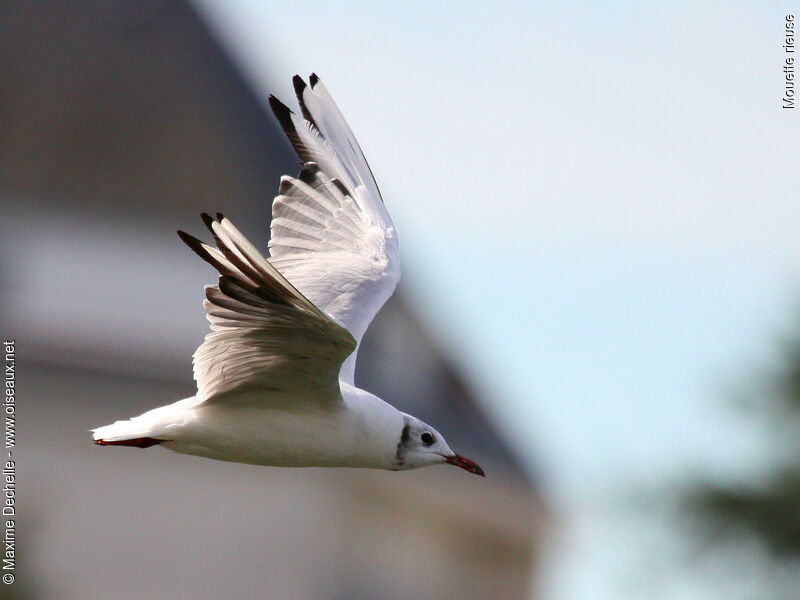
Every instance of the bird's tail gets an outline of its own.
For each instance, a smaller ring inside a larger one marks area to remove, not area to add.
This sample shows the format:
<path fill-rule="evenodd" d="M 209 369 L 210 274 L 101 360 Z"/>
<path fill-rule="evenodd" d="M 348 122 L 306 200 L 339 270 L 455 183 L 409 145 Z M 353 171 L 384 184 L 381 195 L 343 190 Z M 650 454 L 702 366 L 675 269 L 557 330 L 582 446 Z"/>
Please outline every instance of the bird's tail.
<path fill-rule="evenodd" d="M 140 416 L 131 420 L 117 421 L 115 423 L 97 428 L 93 430 L 93 437 L 95 444 L 102 445 L 117 445 L 139 447 L 144 448 L 161 443 L 163 440 L 159 440 L 149 435 L 149 428 L 144 426 Z"/>
<path fill-rule="evenodd" d="M 172 404 L 154 409 L 128 420 L 121 420 L 92 430 L 95 443 L 99 445 L 120 445 L 146 448 L 164 442 L 171 441 L 170 429 L 179 424 L 187 418 L 187 410 L 197 403 L 196 397 L 191 397 Z"/>

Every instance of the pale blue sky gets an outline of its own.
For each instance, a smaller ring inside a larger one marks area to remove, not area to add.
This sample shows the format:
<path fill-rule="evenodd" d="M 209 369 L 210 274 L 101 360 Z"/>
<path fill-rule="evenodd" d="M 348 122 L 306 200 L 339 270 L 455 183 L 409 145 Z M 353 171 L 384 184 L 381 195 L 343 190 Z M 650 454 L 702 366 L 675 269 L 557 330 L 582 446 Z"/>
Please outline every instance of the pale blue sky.
<path fill-rule="evenodd" d="M 529 457 L 535 456 L 564 505 L 591 508 L 591 498 L 703 468 L 732 472 L 757 466 L 759 440 L 719 408 L 728 394 L 767 358 L 776 333 L 784 329 L 800 296 L 797 175 L 800 114 L 781 109 L 783 21 L 787 2 L 632 3 L 329 3 L 309 1 L 297 6 L 248 0 L 199 3 L 264 98 L 271 93 L 291 101 L 291 74 L 318 72 L 337 100 L 369 159 L 399 231 L 407 293 L 419 299 L 421 312 L 492 401 L 491 412 Z M 605 597 L 592 578 L 598 564 L 588 543 L 581 572 L 554 592 L 554 599 Z"/>

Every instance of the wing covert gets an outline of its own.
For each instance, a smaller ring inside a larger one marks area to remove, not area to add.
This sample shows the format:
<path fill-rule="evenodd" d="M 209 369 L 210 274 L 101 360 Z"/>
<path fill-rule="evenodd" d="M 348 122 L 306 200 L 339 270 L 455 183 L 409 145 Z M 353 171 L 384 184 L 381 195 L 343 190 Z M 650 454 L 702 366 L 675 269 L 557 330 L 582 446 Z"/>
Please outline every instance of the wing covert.
<path fill-rule="evenodd" d="M 294 393 L 306 391 L 308 397 L 339 399 L 338 375 L 343 361 L 357 346 L 349 331 L 334 321 L 305 297 L 276 270 L 225 217 L 218 215 L 216 220 L 204 214 L 204 221 L 214 236 L 217 249 L 183 232 L 178 232 L 185 243 L 220 272 L 218 286 L 207 286 L 204 306 L 212 329 L 194 355 L 194 370 L 200 396 L 205 402 L 221 399 L 232 392 L 261 388 L 277 391 L 285 389 Z"/>

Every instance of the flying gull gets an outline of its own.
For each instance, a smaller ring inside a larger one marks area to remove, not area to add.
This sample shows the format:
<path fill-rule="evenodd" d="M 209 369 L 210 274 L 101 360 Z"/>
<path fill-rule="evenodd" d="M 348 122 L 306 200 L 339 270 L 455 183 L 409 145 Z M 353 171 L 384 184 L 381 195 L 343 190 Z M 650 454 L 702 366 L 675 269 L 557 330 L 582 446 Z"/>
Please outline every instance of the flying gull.
<path fill-rule="evenodd" d="M 312 73 L 308 85 L 297 75 L 293 80 L 302 115 L 297 115 L 271 95 L 271 108 L 303 164 L 298 177 L 282 176 L 273 206 L 268 258 L 264 257 L 222 214 L 202 217 L 216 244 L 215 248 L 179 230 L 180 239 L 221 274 L 217 285 L 205 287 L 204 307 L 212 329 L 193 356 L 197 395 L 93 430 L 96 445 L 147 448 L 158 444 L 177 452 L 227 461 L 283 467 L 349 467 L 407 470 L 446 462 L 483 477 L 484 471 L 472 461 L 453 452 L 442 435 L 431 426 L 354 385 L 354 369 L 359 344 L 370 322 L 394 291 L 400 276 L 397 235 L 369 166 L 353 134 L 321 80 Z"/>

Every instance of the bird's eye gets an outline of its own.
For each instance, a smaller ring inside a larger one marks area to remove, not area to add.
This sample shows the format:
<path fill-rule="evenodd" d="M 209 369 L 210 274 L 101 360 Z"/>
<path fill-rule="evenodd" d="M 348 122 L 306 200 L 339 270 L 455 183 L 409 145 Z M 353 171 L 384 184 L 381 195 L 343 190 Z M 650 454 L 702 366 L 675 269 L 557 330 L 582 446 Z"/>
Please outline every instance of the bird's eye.
<path fill-rule="evenodd" d="M 423 444 L 427 446 L 429 446 L 433 444 L 435 440 L 435 438 L 432 434 L 428 432 L 423 432 L 425 433 L 422 433 L 420 438 Z"/>

